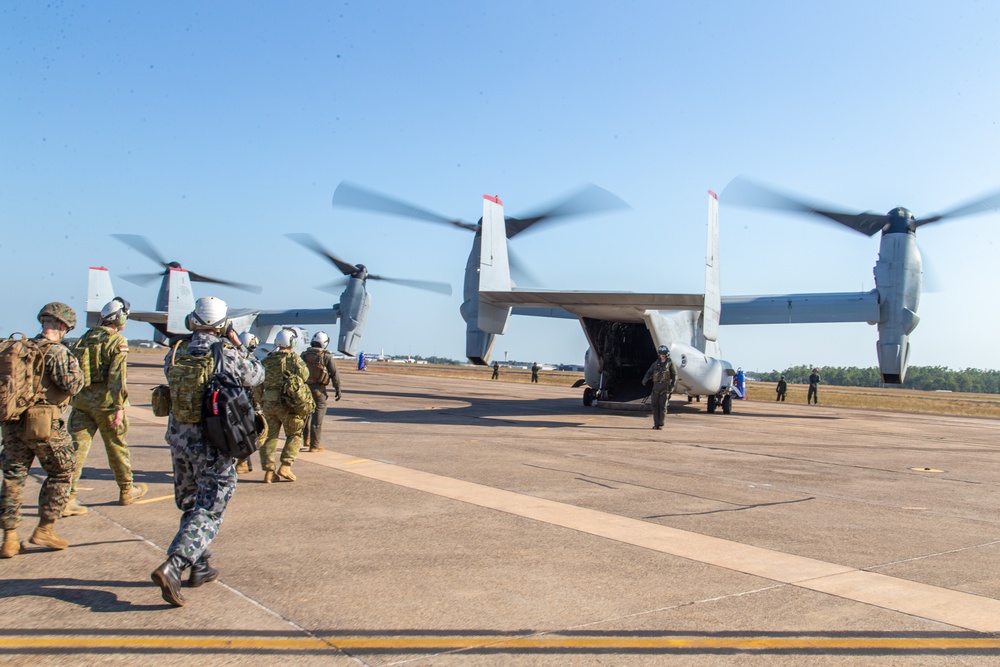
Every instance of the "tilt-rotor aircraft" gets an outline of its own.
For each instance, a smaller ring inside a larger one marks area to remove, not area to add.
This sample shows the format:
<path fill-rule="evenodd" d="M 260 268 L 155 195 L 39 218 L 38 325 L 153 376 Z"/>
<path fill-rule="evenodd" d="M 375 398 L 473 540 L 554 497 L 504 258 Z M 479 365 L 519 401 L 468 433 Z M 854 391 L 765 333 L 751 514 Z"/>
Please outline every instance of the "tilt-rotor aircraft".
<path fill-rule="evenodd" d="M 497 197 L 485 196 L 481 235 L 482 243 L 478 275 L 479 291 L 478 327 L 492 334 L 503 334 L 513 308 L 520 314 L 543 314 L 547 316 L 566 317 L 565 312 L 579 320 L 590 347 L 586 356 L 584 405 L 590 405 L 593 401 L 623 403 L 649 395 L 640 382 L 656 356 L 656 349 L 663 344 L 668 347 L 677 372 L 676 392 L 708 397 L 707 406 L 709 413 L 721 406 L 725 414 L 731 413 L 733 396 L 742 396 L 734 385 L 735 372 L 729 362 L 720 358 L 718 338 L 721 308 L 718 223 L 718 197 L 710 190 L 708 201 L 708 233 L 705 294 L 677 294 L 565 291 L 522 289 L 514 286 L 510 277 L 502 202 Z"/>
<path fill-rule="evenodd" d="M 470 231 L 475 234 L 466 267 L 463 296 L 460 312 L 466 323 L 466 354 L 470 362 L 481 366 L 489 362 L 496 334 L 478 325 L 480 318 L 479 276 L 482 219 L 477 224 L 447 217 L 394 198 L 359 187 L 343 181 L 338 186 L 333 197 L 333 205 L 404 217 L 453 226 Z M 511 238 L 541 223 L 569 216 L 589 214 L 627 208 L 626 204 L 618 197 L 596 185 L 590 185 L 540 212 L 520 218 L 500 218 L 506 239 Z M 516 264 L 513 269 L 523 275 L 527 273 Z"/>
<path fill-rule="evenodd" d="M 841 212 L 796 198 L 742 178 L 736 178 L 723 192 L 723 203 L 816 216 L 840 224 L 869 237 L 881 231 L 879 255 L 874 268 L 875 289 L 861 293 L 796 294 L 722 298 L 721 324 L 771 324 L 794 323 L 863 322 L 875 325 L 878 331 L 877 354 L 882 379 L 885 384 L 902 384 L 905 378 L 911 345 L 908 339 L 920 320 L 917 315 L 922 283 L 922 262 L 915 235 L 918 227 L 947 219 L 984 213 L 1000 207 L 1000 190 L 939 214 L 918 218 L 909 210 L 900 206 L 884 214 L 870 212 L 856 213 Z"/>
<path fill-rule="evenodd" d="M 238 332 L 249 331 L 261 340 L 260 353 L 266 353 L 280 329 L 291 328 L 297 331 L 299 344 L 308 345 L 302 326 L 341 323 L 337 349 L 344 354 L 356 356 L 370 305 L 370 296 L 366 289 L 366 280 L 371 277 L 363 265 L 352 266 L 344 263 L 345 267 L 338 266 L 345 275 L 346 286 L 338 303 L 331 308 L 309 309 L 269 310 L 243 308 L 229 308 L 229 317 Z M 113 235 L 164 268 L 163 273 L 123 276 L 130 281 L 141 284 L 160 278 L 161 282 L 155 311 L 131 310 L 130 319 L 149 323 L 155 328 L 155 341 L 163 344 L 172 336 L 189 334 L 184 320 L 194 308 L 195 298 L 191 283 L 200 282 L 225 285 L 259 293 L 260 287 L 212 278 L 185 269 L 177 262 L 166 262 L 144 236 Z M 91 267 L 89 271 L 87 300 L 88 326 L 99 324 L 101 307 L 115 296 L 109 272 L 105 267 Z M 309 242 L 297 239 L 299 243 Z"/>

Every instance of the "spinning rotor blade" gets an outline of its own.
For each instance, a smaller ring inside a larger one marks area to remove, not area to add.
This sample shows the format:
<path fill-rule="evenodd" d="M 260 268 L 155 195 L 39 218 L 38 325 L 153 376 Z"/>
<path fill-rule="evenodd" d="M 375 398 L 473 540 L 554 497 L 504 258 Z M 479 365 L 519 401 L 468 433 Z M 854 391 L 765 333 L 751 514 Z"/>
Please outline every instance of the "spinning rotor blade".
<path fill-rule="evenodd" d="M 792 212 L 820 216 L 838 223 L 868 236 L 872 236 L 881 231 L 890 222 L 887 215 L 867 212 L 855 214 L 832 211 L 813 203 L 784 194 L 741 177 L 737 177 L 727 185 L 722 194 L 721 201 L 739 206 Z"/>
<path fill-rule="evenodd" d="M 346 286 L 349 281 L 349 277 L 344 277 L 316 287 L 315 289 L 336 295 L 340 294 L 344 286 Z"/>
<path fill-rule="evenodd" d="M 121 276 L 123 279 L 136 285 L 145 287 L 153 282 L 162 278 L 163 273 L 152 273 L 150 274 L 130 274 Z"/>
<path fill-rule="evenodd" d="M 986 194 L 969 203 L 958 206 L 946 212 L 914 220 L 913 225 L 914 228 L 927 224 L 945 219 L 979 214 L 989 212 L 997 209 L 1000 205 L 1000 189 L 991 193 Z"/>
<path fill-rule="evenodd" d="M 129 234 L 113 234 L 111 235 L 127 245 L 163 267 L 168 267 L 168 263 L 149 242 L 144 236 Z"/>
<path fill-rule="evenodd" d="M 287 237 L 326 259 L 333 264 L 346 276 L 350 276 L 358 271 L 358 267 L 343 260 L 337 257 L 324 248 L 313 236 L 303 233 L 286 234 Z"/>
<path fill-rule="evenodd" d="M 397 199 L 356 186 L 346 182 L 341 182 L 336 189 L 332 201 L 333 205 L 383 213 L 422 220 L 430 222 L 447 224 L 474 231 L 478 230 L 479 226 L 456 219 L 452 219 Z"/>
<path fill-rule="evenodd" d="M 578 215 L 582 215 L 629 208 L 628 204 L 617 196 L 608 191 L 593 184 L 589 184 L 546 209 L 533 215 L 522 218 L 506 217 L 506 224 L 507 237 L 512 238 L 537 223 L 555 218 Z"/>
<path fill-rule="evenodd" d="M 188 270 L 189 279 L 193 282 L 198 282 L 216 284 L 235 288 L 240 290 L 258 294 L 262 293 L 262 287 L 254 285 L 236 282 L 213 278 Z"/>
<path fill-rule="evenodd" d="M 450 284 L 431 281 L 392 278 L 369 274 L 367 278 L 375 280 L 381 280 L 385 282 L 398 284 L 414 288 L 438 293 L 450 296 L 452 293 L 452 288 Z"/>

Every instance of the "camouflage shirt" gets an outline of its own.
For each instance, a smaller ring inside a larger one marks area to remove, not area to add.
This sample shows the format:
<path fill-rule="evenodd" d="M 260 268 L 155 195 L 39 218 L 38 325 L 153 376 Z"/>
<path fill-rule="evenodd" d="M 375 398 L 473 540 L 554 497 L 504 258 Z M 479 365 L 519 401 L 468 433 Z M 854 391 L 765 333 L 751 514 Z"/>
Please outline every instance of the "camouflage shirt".
<path fill-rule="evenodd" d="M 194 333 L 186 348 L 186 354 L 197 356 L 211 354 L 210 347 L 216 343 L 223 343 L 222 355 L 223 363 L 220 372 L 229 382 L 247 387 L 253 387 L 264 382 L 264 370 L 259 361 L 252 355 L 245 357 L 234 347 L 224 339 L 210 333 L 200 331 Z M 164 373 L 168 378 L 173 356 L 173 349 L 166 356 L 164 362 Z"/>
<path fill-rule="evenodd" d="M 127 339 L 113 327 L 99 326 L 90 330 L 77 342 L 75 352 L 79 356 L 82 350 L 88 349 L 89 353 L 86 357 L 90 365 L 91 382 L 72 400 L 73 407 L 86 411 L 95 410 L 119 411 L 129 406 L 126 371 L 129 348 Z"/>
<path fill-rule="evenodd" d="M 64 344 L 47 340 L 44 336 L 38 335 L 33 339 L 44 351 L 44 376 L 41 383 L 45 393 L 45 402 L 52 405 L 65 406 L 68 402 L 69 398 L 77 394 L 83 388 L 84 378 L 76 358 Z"/>

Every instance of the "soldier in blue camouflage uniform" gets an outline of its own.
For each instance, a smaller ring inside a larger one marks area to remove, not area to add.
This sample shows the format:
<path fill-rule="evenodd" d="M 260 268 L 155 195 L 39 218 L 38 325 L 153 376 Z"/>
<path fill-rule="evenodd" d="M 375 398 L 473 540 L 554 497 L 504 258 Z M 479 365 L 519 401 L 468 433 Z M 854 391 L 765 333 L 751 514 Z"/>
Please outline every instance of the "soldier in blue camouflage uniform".
<path fill-rule="evenodd" d="M 0 455 L 0 467 L 3 471 L 3 484 L 0 493 L 0 511 L 4 532 L 0 558 L 10 558 L 19 553 L 21 548 L 18 532 L 25 480 L 35 456 L 48 476 L 41 486 L 38 505 L 39 523 L 30 539 L 30 543 L 64 550 L 69 544 L 54 532 L 55 521 L 61 516 L 68 499 L 70 485 L 75 463 L 75 448 L 58 411 L 54 410 L 50 437 L 46 440 L 25 440 L 23 419 L 2 423 L 2 451 Z M 33 340 L 42 348 L 44 357 L 44 373 L 41 384 L 43 393 L 38 397 L 40 403 L 63 408 L 83 386 L 83 377 L 76 359 L 61 341 L 76 324 L 75 312 L 64 303 L 52 302 L 43 307 L 37 316 L 44 331 Z"/>
<path fill-rule="evenodd" d="M 211 555 L 208 547 L 217 534 L 227 505 L 235 489 L 237 477 L 234 458 L 221 454 L 207 443 L 200 423 L 185 423 L 174 420 L 173 406 L 165 437 L 171 448 L 174 477 L 176 506 L 182 511 L 179 528 L 167 551 L 168 559 L 151 574 L 152 581 L 160 587 L 163 599 L 176 606 L 182 606 L 185 601 L 180 592 L 181 576 L 187 567 L 193 568 L 187 585 L 194 588 L 218 578 L 218 572 L 208 563 Z M 261 365 L 240 343 L 228 320 L 226 303 L 214 297 L 202 297 L 196 304 L 195 311 L 189 315 L 187 326 L 195 332 L 187 345 L 187 354 L 194 356 L 209 355 L 213 345 L 227 340 L 232 344 L 223 346 L 221 373 L 234 382 L 249 388 L 262 382 L 265 376 Z M 164 369 L 169 379 L 173 350 L 165 359 Z"/>
<path fill-rule="evenodd" d="M 85 367 L 83 371 L 89 382 L 72 400 L 73 409 L 70 415 L 68 428 L 77 451 L 77 463 L 64 516 L 74 516 L 87 513 L 88 508 L 76 500 L 77 488 L 95 433 L 99 430 L 104 444 L 109 464 L 119 488 L 119 505 L 129 505 L 148 491 L 147 484 L 134 484 L 128 446 L 125 441 L 129 423 L 124 410 L 129 405 L 126 373 L 128 350 L 128 341 L 121 333 L 127 322 L 129 311 L 128 301 L 117 297 L 102 308 L 102 324 L 87 331 L 74 347 L 74 353 Z"/>
<path fill-rule="evenodd" d="M 642 384 L 652 383 L 650 401 L 652 409 L 654 422 L 653 429 L 659 430 L 663 428 L 667 411 L 667 405 L 669 397 L 673 389 L 676 375 L 670 359 L 668 347 L 661 345 L 658 349 L 658 357 L 649 368 L 643 378 Z"/>

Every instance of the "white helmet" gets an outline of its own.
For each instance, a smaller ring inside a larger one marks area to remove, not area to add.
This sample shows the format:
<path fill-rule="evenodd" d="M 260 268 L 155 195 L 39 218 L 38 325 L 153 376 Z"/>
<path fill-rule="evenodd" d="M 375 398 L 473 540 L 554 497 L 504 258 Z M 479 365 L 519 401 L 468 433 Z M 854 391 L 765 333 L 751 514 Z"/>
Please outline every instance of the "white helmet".
<path fill-rule="evenodd" d="M 329 337 L 324 331 L 319 331 L 313 336 L 312 340 L 312 344 L 314 345 L 318 344 L 320 347 L 325 349 L 328 345 L 329 341 Z"/>
<path fill-rule="evenodd" d="M 275 347 L 288 348 L 292 347 L 294 339 L 297 338 L 296 332 L 290 329 L 282 329 L 275 337 L 274 343 Z"/>
<path fill-rule="evenodd" d="M 101 310 L 101 317 L 102 323 L 108 324 L 114 326 L 123 326 L 127 320 L 130 310 L 130 306 L 127 300 L 121 297 L 115 297 L 112 301 L 108 302 Z"/>
<path fill-rule="evenodd" d="M 239 339 L 242 345 L 246 347 L 248 350 L 252 351 L 259 345 L 259 341 L 258 337 L 249 332 L 245 332 L 239 335 Z"/>
<path fill-rule="evenodd" d="M 223 329 L 227 323 L 227 304 L 219 298 L 213 297 L 202 297 L 197 300 L 194 311 L 188 316 L 186 324 L 188 329 L 194 331 L 200 329 Z"/>

